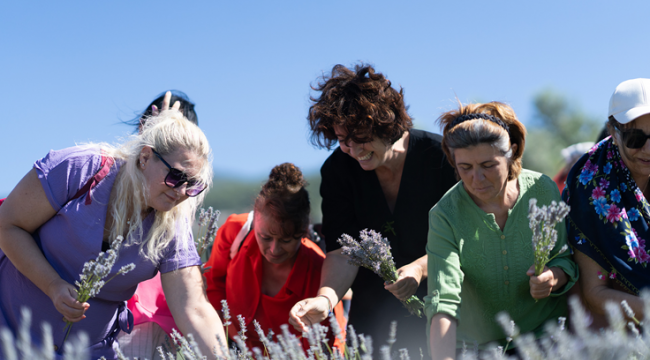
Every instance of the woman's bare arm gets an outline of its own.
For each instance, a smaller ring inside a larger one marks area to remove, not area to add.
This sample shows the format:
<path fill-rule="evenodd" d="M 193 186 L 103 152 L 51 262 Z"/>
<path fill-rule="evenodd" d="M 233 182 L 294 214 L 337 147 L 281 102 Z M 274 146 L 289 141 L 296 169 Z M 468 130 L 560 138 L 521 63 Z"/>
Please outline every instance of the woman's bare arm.
<path fill-rule="evenodd" d="M 63 280 L 49 263 L 39 248 L 31 234 L 56 214 L 56 212 L 49 202 L 38 178 L 36 170 L 32 169 L 18 184 L 0 207 L 0 248 L 16 268 L 42 291 L 51 298 L 56 308 L 67 320 L 75 322 L 84 318 L 84 311 L 88 308 L 89 304 L 76 301 L 76 288 Z"/>
<path fill-rule="evenodd" d="M 613 289 L 609 286 L 606 279 L 599 279 L 599 271 L 601 276 L 607 272 L 598 264 L 586 255 L 578 250 L 574 250 L 574 261 L 578 264 L 580 272 L 580 276 L 579 280 L 585 301 L 590 311 L 599 314 L 605 314 L 604 306 L 607 301 L 611 301 L 620 304 L 621 301 L 626 300 L 636 315 L 636 319 L 642 319 L 644 314 L 643 310 L 644 308 L 642 300 L 637 296 L 621 291 Z"/>
<path fill-rule="evenodd" d="M 166 299 L 175 321 L 183 335 L 193 334 L 204 356 L 211 357 L 214 350 L 221 355 L 221 349 L 217 337 L 221 339 L 223 344 L 227 344 L 222 323 L 216 311 L 208 301 L 203 289 L 203 281 L 199 266 L 193 266 L 165 273 L 161 275 L 162 284 Z"/>
<path fill-rule="evenodd" d="M 451 360 L 455 359 L 456 351 L 456 319 L 444 313 L 439 313 L 433 316 L 430 327 L 430 349 L 433 360 Z"/>
<path fill-rule="evenodd" d="M 317 295 L 324 295 L 302 300 L 294 305 L 290 312 L 289 323 L 295 327 L 298 331 L 308 331 L 308 327 L 327 318 L 329 312 L 339 301 L 346 293 L 352 284 L 358 272 L 358 267 L 348 263 L 349 257 L 343 254 L 341 249 L 328 252 L 322 267 L 320 288 Z"/>

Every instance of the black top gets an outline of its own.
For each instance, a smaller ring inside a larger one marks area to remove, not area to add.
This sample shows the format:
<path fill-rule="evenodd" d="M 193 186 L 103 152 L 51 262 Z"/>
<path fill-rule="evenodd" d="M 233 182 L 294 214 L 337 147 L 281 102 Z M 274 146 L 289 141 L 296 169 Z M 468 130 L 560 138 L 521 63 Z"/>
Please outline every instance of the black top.
<path fill-rule="evenodd" d="M 320 190 L 322 198 L 323 226 L 322 230 L 328 252 L 340 248 L 337 240 L 344 232 L 358 240 L 359 231 L 367 228 L 381 232 L 383 236 L 389 239 L 397 268 L 410 263 L 426 254 L 429 211 L 437 202 L 457 181 L 454 170 L 448 162 L 441 147 L 441 136 L 420 130 L 410 130 L 409 142 L 398 195 L 393 213 L 391 213 L 375 171 L 364 171 L 357 161 L 337 148 L 325 162 L 321 169 L 322 182 Z M 379 276 L 364 268 L 360 268 L 352 287 L 353 297 L 350 313 L 350 322 L 357 332 L 372 336 L 376 349 L 385 344 L 389 331 L 389 325 L 392 320 L 398 320 L 396 349 L 408 347 L 411 358 L 419 356 L 418 346 L 426 353 L 426 317 L 420 318 L 411 315 L 392 294 L 383 288 L 383 282 Z M 427 293 L 426 281 L 422 281 L 416 294 L 422 299 Z"/>

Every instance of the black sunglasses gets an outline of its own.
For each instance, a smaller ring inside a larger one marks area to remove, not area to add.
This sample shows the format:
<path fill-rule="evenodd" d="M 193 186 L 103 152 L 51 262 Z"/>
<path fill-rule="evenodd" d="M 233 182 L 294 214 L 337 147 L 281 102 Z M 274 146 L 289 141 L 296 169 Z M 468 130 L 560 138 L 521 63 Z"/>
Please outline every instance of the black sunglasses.
<path fill-rule="evenodd" d="M 159 153 L 152 149 L 152 152 L 168 167 L 169 171 L 165 179 L 165 183 L 168 187 L 173 188 L 177 188 L 187 183 L 185 194 L 190 197 L 194 197 L 198 195 L 205 190 L 206 186 L 205 184 L 197 180 L 189 179 L 187 175 L 183 172 L 170 166 L 162 157 Z"/>
<path fill-rule="evenodd" d="M 634 129 L 622 130 L 616 125 L 615 128 L 621 135 L 623 142 L 625 146 L 631 149 L 638 149 L 642 148 L 645 144 L 647 139 L 650 138 L 650 135 L 645 134 L 642 130 L 638 129 Z"/>

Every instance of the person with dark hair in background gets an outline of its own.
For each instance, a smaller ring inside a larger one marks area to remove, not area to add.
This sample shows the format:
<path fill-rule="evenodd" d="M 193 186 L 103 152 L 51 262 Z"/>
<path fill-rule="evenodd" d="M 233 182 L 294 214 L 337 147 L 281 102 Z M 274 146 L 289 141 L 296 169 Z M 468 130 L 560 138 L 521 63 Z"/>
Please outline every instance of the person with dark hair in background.
<path fill-rule="evenodd" d="M 143 125 L 149 117 L 158 115 L 161 109 L 167 108 L 171 105 L 175 109 L 181 112 L 186 119 L 199 126 L 198 117 L 194 109 L 195 104 L 191 102 L 188 96 L 183 92 L 176 90 L 169 90 L 162 93 L 147 106 L 144 111 L 133 119 L 124 123 L 134 126 L 137 132 L 140 131 Z"/>
<path fill-rule="evenodd" d="M 372 336 L 375 344 L 383 344 L 388 337 L 391 321 L 398 320 L 397 341 L 393 348 L 407 348 L 413 357 L 426 347 L 425 321 L 409 314 L 399 301 L 415 294 L 422 297 L 426 294 L 426 287 L 419 284 L 427 277 L 427 257 L 425 251 L 427 232 L 427 213 L 456 181 L 454 171 L 447 161 L 440 145 L 441 136 L 414 129 L 403 98 L 403 90 L 395 90 L 388 79 L 369 65 L 359 64 L 352 70 L 338 64 L 314 89 L 321 94 L 312 98 L 308 118 L 311 129 L 312 142 L 319 147 L 330 149 L 338 142 L 339 146 L 321 167 L 321 186 L 323 222 L 322 231 L 328 252 L 323 268 L 319 296 L 300 301 L 292 308 L 290 323 L 298 329 L 306 330 L 309 325 L 324 320 L 331 305 L 336 304 L 350 287 L 354 290 L 348 319 L 358 332 Z M 398 269 L 397 283 L 386 284 L 372 271 L 348 264 L 348 256 L 342 254 L 338 240 L 344 233 L 356 238 L 363 229 L 374 229 L 389 239 L 393 256 Z"/>
<path fill-rule="evenodd" d="M 536 198 L 540 207 L 560 200 L 560 194 L 554 182 L 546 175 L 522 169 L 526 130 L 510 106 L 497 102 L 470 104 L 440 115 L 439 122 L 444 127 L 442 146 L 450 162 L 456 169 L 461 180 L 430 211 L 427 249 L 429 277 L 425 311 L 429 320 L 430 346 L 433 359 L 454 359 L 464 345 L 476 344 L 482 351 L 490 341 L 506 347 L 506 337 L 495 316 L 500 312 L 507 311 L 522 333 L 533 333 L 539 337 L 546 321 L 567 315 L 566 293 L 577 280 L 578 270 L 568 251 L 561 253 L 550 261 L 539 276 L 535 276 L 533 247 L 531 241 L 533 234 L 528 221 L 529 199 Z M 566 242 L 566 231 L 563 223 L 557 225 L 557 242 L 550 256 L 556 255 Z"/>
<path fill-rule="evenodd" d="M 247 329 L 253 329 L 252 323 L 255 319 L 267 334 L 270 329 L 276 334 L 282 334 L 280 326 L 286 323 L 291 308 L 298 301 L 306 297 L 316 296 L 320 282 L 321 269 L 325 256 L 318 246 L 306 237 L 309 225 L 310 203 L 305 181 L 300 170 L 292 164 L 284 163 L 274 168 L 255 201 L 254 210 L 247 214 L 231 215 L 219 229 L 207 265 L 211 269 L 206 272 L 208 299 L 215 308 L 222 311 L 222 301 L 227 300 L 232 316 L 242 315 L 245 319 Z M 331 303 L 327 311 L 333 311 L 341 330 L 345 329 L 342 304 Z M 265 348 L 255 331 L 248 331 L 246 341 L 249 347 Z M 241 330 L 239 322 L 233 319 L 227 333 L 232 338 Z M 342 346 L 329 329 L 330 346 Z M 307 339 L 303 337 L 302 341 L 304 350 L 310 349 Z M 291 329 L 299 337 L 302 333 Z"/>
<path fill-rule="evenodd" d="M 575 164 L 568 176 L 564 197 L 571 208 L 568 218 L 568 239 L 574 250 L 574 258 L 581 272 L 580 285 L 584 302 L 597 320 L 604 316 L 606 302 L 620 303 L 625 299 L 639 320 L 647 315 L 639 293 L 641 289 L 650 285 L 650 273 L 647 268 L 650 258 L 646 242 L 650 237 L 650 206 L 647 199 L 650 195 L 650 144 L 647 140 L 650 133 L 650 79 L 639 78 L 625 81 L 619 84 L 610 98 L 607 127 L 610 136 L 599 142 Z"/>

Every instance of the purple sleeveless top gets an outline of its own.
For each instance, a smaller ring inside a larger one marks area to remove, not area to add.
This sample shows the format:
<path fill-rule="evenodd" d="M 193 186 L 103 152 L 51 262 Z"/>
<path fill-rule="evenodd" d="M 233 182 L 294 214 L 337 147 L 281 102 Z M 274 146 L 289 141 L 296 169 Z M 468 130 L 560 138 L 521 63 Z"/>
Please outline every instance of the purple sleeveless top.
<path fill-rule="evenodd" d="M 73 284 L 79 277 L 85 262 L 96 258 L 101 250 L 109 196 L 121 163 L 116 161 L 108 175 L 93 188 L 90 193 L 69 201 L 100 168 L 101 156 L 98 147 L 71 147 L 57 151 L 52 151 L 44 158 L 35 162 L 34 166 L 49 201 L 57 214 L 40 227 L 33 235 L 44 255 L 63 280 Z M 102 288 L 98 296 L 89 300 L 90 307 L 85 313 L 87 318 L 74 324 L 71 331 L 71 336 L 80 331 L 86 332 L 90 338 L 92 359 L 104 356 L 108 359 L 116 358 L 113 347 L 118 345 L 113 341 L 120 330 L 127 330 L 130 315 L 125 302 L 132 297 L 139 283 L 155 276 L 158 271 L 164 273 L 185 267 L 201 264 L 190 234 L 189 251 L 183 251 L 174 239 L 167 249 L 160 263 L 155 264 L 141 255 L 139 245 L 123 246 L 109 278 L 124 265 L 134 263 L 136 269 L 125 275 L 116 277 Z M 40 323 L 47 322 L 51 324 L 57 353 L 62 353 L 65 334 L 63 330 L 66 324 L 48 296 L 18 271 L 0 250 L 0 326 L 8 327 L 15 335 L 20 323 L 20 308 L 27 307 L 32 309 L 32 338 L 37 345 L 40 341 L 41 334 Z M 145 239 L 154 220 L 154 213 L 150 213 L 143 221 L 143 235 Z M 90 205 L 84 204 L 87 196 L 93 197 Z"/>

